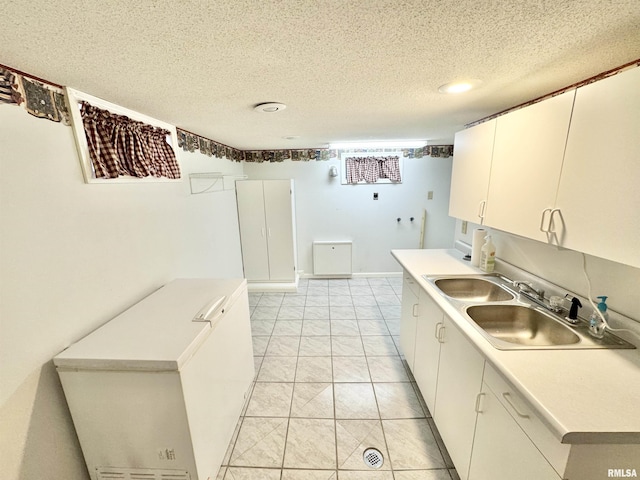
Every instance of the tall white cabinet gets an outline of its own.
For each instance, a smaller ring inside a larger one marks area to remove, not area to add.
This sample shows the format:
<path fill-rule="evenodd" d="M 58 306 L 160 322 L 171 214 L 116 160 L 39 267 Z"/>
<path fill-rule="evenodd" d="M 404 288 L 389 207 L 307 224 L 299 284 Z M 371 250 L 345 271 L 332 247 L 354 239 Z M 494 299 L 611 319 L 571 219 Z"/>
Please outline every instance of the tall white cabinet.
<path fill-rule="evenodd" d="M 271 282 L 287 284 L 295 284 L 297 276 L 295 226 L 294 187 L 293 179 L 284 180 L 245 180 L 236 182 L 237 201 L 242 251 L 245 278 L 250 282 Z"/>

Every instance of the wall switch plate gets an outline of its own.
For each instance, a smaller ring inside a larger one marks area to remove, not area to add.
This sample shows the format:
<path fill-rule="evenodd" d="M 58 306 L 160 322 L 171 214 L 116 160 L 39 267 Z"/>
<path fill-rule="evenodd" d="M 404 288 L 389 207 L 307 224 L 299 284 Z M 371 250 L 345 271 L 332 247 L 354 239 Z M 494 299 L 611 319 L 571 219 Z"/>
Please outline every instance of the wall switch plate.
<path fill-rule="evenodd" d="M 462 221 L 461 228 L 461 233 L 463 234 L 467 234 L 468 224 L 468 222 L 466 221 Z"/>
<path fill-rule="evenodd" d="M 374 193 L 373 194 L 373 200 L 378 200 L 378 193 L 376 192 Z"/>
<path fill-rule="evenodd" d="M 429 191 L 427 195 L 427 199 L 430 200 L 434 199 L 433 198 L 433 191 Z"/>

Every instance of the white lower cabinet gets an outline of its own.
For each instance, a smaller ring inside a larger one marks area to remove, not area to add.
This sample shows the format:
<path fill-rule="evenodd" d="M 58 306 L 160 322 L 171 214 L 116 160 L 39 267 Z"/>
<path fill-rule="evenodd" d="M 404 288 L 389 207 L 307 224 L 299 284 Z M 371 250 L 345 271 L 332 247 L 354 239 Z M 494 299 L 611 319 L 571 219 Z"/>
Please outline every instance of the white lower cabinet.
<path fill-rule="evenodd" d="M 432 412 L 435 423 L 462 480 L 466 480 L 468 472 L 474 438 L 476 419 L 476 413 L 475 406 L 478 394 L 481 390 L 485 361 L 483 357 L 445 314 L 443 318 L 443 325 L 439 332 L 439 338 L 441 343 L 440 350 L 435 408 Z"/>
<path fill-rule="evenodd" d="M 478 403 L 478 413 L 474 443 L 468 480 L 494 480 L 498 479 L 521 480 L 560 480 L 559 476 L 498 399 L 492 390 L 484 382 L 481 396 Z M 528 415 L 520 411 L 519 415 Z"/>
<path fill-rule="evenodd" d="M 422 289 L 419 293 L 417 325 L 416 329 L 415 356 L 413 374 L 419 388 L 430 412 L 434 411 L 436 395 L 436 390 L 440 357 L 440 337 L 444 314 L 429 294 Z"/>
<path fill-rule="evenodd" d="M 421 290 L 417 285 L 411 275 L 405 271 L 403 275 L 403 282 L 401 306 L 400 337 L 400 349 L 404 357 L 412 372 L 414 372 L 414 357 L 416 338 L 416 324 L 418 305 L 418 291 Z"/>
<path fill-rule="evenodd" d="M 440 307 L 427 291 L 417 287 L 413 283 L 407 301 L 412 314 L 410 319 L 413 357 L 412 372 L 460 478 L 467 480 L 599 480 L 606 477 L 609 468 L 635 469 L 640 453 L 640 444 L 616 444 L 566 443 L 554 433 L 522 393 L 493 366 Z M 417 320 L 413 312 L 417 294 Z"/>

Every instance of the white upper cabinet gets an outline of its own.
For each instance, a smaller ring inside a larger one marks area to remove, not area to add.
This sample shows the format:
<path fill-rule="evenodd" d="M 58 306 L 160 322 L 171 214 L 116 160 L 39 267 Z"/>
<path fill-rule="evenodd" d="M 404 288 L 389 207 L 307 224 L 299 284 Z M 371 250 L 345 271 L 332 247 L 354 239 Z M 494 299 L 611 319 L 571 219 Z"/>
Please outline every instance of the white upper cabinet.
<path fill-rule="evenodd" d="M 556 198 L 575 93 L 575 89 L 562 94 L 499 117 L 497 121 L 485 218 L 485 223 L 498 229 L 546 242 L 556 243 L 555 239 L 548 233 Z"/>
<path fill-rule="evenodd" d="M 568 139 L 556 206 L 559 210 L 564 224 L 561 241 L 563 246 L 640 268 L 640 251 L 636 243 L 640 233 L 640 68 L 635 68 L 578 89 Z"/>
<path fill-rule="evenodd" d="M 456 133 L 449 209 L 449 216 L 473 222 L 482 225 L 488 190 L 496 123 L 495 119 Z"/>

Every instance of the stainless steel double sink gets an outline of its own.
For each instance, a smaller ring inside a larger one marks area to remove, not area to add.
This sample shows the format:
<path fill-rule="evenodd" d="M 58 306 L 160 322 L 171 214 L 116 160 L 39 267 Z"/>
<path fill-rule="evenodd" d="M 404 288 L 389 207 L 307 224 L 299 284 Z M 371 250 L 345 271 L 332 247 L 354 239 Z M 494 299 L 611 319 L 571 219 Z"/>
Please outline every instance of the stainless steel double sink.
<path fill-rule="evenodd" d="M 574 349 L 635 348 L 635 346 L 609 332 L 600 340 L 589 335 L 587 322 L 581 319 L 576 326 L 565 321 L 563 317 L 526 301 L 513 288 L 513 282 L 499 274 L 484 274 L 486 275 L 422 276 L 426 281 L 435 286 L 439 293 L 458 309 L 484 337 L 496 348 L 502 350 L 535 349 Z"/>

